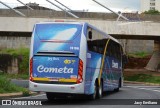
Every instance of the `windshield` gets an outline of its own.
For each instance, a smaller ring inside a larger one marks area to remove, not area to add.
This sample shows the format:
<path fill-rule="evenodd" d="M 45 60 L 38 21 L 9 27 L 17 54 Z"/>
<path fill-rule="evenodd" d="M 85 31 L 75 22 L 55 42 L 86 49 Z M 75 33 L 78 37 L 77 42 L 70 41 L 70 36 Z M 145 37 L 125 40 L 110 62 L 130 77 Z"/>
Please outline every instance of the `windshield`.
<path fill-rule="evenodd" d="M 76 24 L 37 24 L 36 27 L 35 32 L 37 36 L 38 36 L 40 40 L 64 40 L 64 41 L 68 40 L 72 40 L 81 33 L 82 25 Z"/>

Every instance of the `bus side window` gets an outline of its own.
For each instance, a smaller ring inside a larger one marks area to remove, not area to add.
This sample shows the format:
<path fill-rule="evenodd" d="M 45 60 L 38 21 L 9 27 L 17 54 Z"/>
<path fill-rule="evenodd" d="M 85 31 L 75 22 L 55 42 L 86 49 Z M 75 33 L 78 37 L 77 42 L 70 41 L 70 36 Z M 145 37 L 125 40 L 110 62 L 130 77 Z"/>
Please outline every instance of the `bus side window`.
<path fill-rule="evenodd" d="M 114 57 L 114 48 L 112 43 L 110 49 L 111 47 L 110 51 L 111 49 L 111 55 L 109 56 Z"/>
<path fill-rule="evenodd" d="M 119 44 L 117 49 L 118 53 L 117 51 L 118 56 L 118 60 L 121 60 L 121 56 L 120 47 Z"/>
<path fill-rule="evenodd" d="M 110 49 L 109 44 L 107 48 L 106 56 L 110 56 Z"/>
<path fill-rule="evenodd" d="M 99 53 L 102 54 L 103 54 L 103 48 L 101 47 L 99 47 Z"/>
<path fill-rule="evenodd" d="M 86 43 L 88 43 L 88 49 L 89 51 L 98 52 L 98 48 L 95 40 L 93 41 L 90 40 Z"/>
<path fill-rule="evenodd" d="M 117 47 L 115 43 L 114 46 L 114 56 L 117 60 Z"/>
<path fill-rule="evenodd" d="M 88 50 L 91 51 L 92 47 L 93 47 L 92 42 L 90 39 L 89 41 L 87 41 L 88 46 Z"/>
<path fill-rule="evenodd" d="M 93 52 L 99 52 L 97 50 L 97 46 L 93 46 Z"/>
<path fill-rule="evenodd" d="M 111 56 L 112 55 L 111 48 L 112 50 L 111 45 L 111 43 L 109 43 L 108 45 L 108 49 L 107 53 L 108 51 L 107 56 Z"/>
<path fill-rule="evenodd" d="M 116 44 L 114 44 L 114 54 L 116 59 L 118 59 L 118 45 Z"/>

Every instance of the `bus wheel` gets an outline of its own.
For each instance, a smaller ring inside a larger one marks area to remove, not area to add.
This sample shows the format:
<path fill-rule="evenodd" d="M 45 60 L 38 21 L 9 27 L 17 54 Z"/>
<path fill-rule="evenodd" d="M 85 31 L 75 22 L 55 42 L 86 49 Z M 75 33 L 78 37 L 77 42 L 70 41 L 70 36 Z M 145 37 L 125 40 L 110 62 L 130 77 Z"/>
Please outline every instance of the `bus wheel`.
<path fill-rule="evenodd" d="M 102 96 L 103 90 L 102 83 L 102 81 L 97 89 L 97 98 L 101 98 Z"/>
<path fill-rule="evenodd" d="M 55 99 L 56 98 L 54 94 L 55 93 L 46 92 L 46 96 L 49 101 L 51 101 Z"/>
<path fill-rule="evenodd" d="M 91 100 L 95 100 L 97 95 L 97 84 L 95 82 L 94 87 L 94 93 L 89 96 L 89 97 Z"/>
<path fill-rule="evenodd" d="M 121 79 L 119 79 L 118 88 L 114 89 L 115 92 L 118 92 L 120 87 L 121 87 Z"/>

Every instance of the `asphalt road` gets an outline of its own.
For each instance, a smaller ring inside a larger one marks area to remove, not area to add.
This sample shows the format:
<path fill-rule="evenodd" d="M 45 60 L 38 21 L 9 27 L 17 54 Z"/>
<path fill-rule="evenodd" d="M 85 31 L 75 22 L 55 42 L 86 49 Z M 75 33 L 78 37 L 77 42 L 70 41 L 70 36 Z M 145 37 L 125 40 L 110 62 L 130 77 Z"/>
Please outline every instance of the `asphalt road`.
<path fill-rule="evenodd" d="M 43 106 L 33 106 L 36 107 L 41 108 L 45 107 L 50 108 L 138 108 L 160 108 L 160 105 L 134 105 L 135 100 L 136 101 L 139 102 L 146 99 L 150 99 L 148 100 L 153 101 L 152 99 L 159 99 L 158 102 L 160 102 L 160 87 L 152 86 L 153 87 L 148 86 L 130 85 L 126 85 L 122 88 L 121 88 L 119 92 L 109 92 L 105 93 L 102 99 L 100 101 L 99 99 L 92 101 L 86 100 L 83 98 L 80 100 L 71 99 L 59 100 L 55 100 L 52 102 L 48 101 L 45 94 L 42 93 L 42 94 L 35 96 L 25 97 L 17 98 L 22 100 L 29 99 L 35 100 L 38 99 L 43 99 L 42 102 Z M 121 104 L 120 102 L 128 104 L 129 101 L 130 103 L 130 99 L 131 101 L 130 105 L 122 105 L 116 104 L 118 105 L 112 105 L 114 104 L 113 102 L 117 103 L 118 102 Z M 24 108 L 28 108 L 30 106 L 23 106 Z M 17 106 L 12 106 L 12 108 L 16 107 Z M 111 103 L 113 104 L 111 105 L 107 105 Z M 8 106 L 4 106 L 3 108 L 7 107 Z M 117 100 L 118 98 L 120 100 Z M 143 100 L 139 100 L 140 99 L 141 99 Z M 116 100 L 114 100 L 115 98 Z"/>

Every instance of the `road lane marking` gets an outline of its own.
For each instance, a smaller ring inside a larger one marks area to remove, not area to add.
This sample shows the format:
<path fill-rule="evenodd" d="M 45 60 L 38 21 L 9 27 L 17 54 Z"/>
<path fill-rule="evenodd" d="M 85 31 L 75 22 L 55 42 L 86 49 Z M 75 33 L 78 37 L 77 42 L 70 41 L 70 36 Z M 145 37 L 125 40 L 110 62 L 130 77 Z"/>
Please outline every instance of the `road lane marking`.
<path fill-rule="evenodd" d="M 137 87 L 150 88 L 160 88 L 160 86 L 142 86 L 130 85 L 125 85 L 122 87 Z"/>
<path fill-rule="evenodd" d="M 46 95 L 47 94 L 41 94 L 34 96 L 23 97 L 15 98 L 11 98 L 14 99 L 28 99 L 29 98 L 30 99 L 34 97 L 38 97 Z"/>
<path fill-rule="evenodd" d="M 160 90 L 156 90 L 145 88 L 136 87 L 130 86 L 124 86 L 126 87 L 139 89 L 152 91 L 159 92 L 160 92 Z"/>

